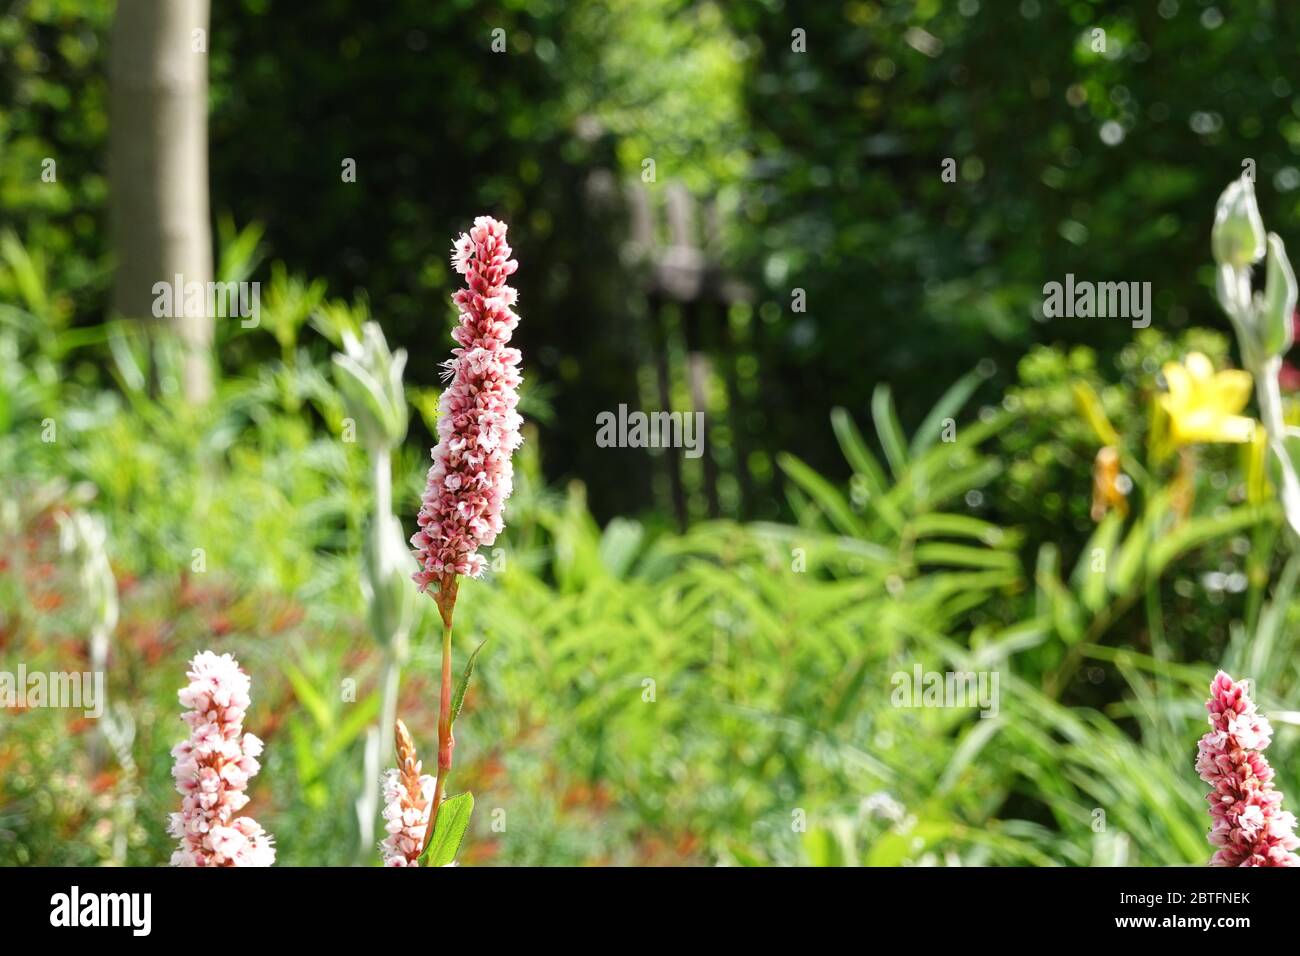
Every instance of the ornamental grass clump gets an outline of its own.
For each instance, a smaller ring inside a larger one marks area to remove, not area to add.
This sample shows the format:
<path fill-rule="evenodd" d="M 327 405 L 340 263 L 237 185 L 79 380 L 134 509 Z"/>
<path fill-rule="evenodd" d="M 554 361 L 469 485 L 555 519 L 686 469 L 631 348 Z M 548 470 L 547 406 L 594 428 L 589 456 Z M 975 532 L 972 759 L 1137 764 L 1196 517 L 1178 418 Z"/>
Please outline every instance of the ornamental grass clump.
<path fill-rule="evenodd" d="M 480 577 L 486 564 L 478 549 L 492 545 L 503 529 L 503 510 L 512 490 L 512 453 L 522 442 L 518 397 L 520 352 L 508 344 L 520 318 L 513 310 L 518 293 L 505 282 L 519 267 L 507 239 L 507 225 L 489 217 L 478 217 L 468 234 L 462 234 L 453 245 L 452 265 L 467 283 L 451 297 L 459 310 L 458 323 L 451 335 L 457 344 L 444 368 L 448 384 L 439 398 L 438 436 L 417 521 L 419 528 L 410 540 L 421 568 L 413 577 L 421 592 L 432 593 L 443 623 L 437 766 L 422 846 L 413 859 L 403 850 L 407 865 L 447 865 L 452 860 L 469 821 L 474 801 L 469 792 L 446 799 L 444 795 L 454 747 L 453 724 L 459 713 L 478 651 L 473 652 L 454 694 L 451 675 L 452 623 L 460 576 Z M 408 818 L 415 820 L 414 806 L 425 790 L 405 763 L 402 725 L 398 724 L 398 756 L 404 768 L 384 781 L 390 828 L 397 811 L 404 833 Z M 384 848 L 385 862 L 396 866 L 395 854 Z"/>
<path fill-rule="evenodd" d="M 250 702 L 250 680 L 230 654 L 217 655 L 207 650 L 192 659 L 187 675 L 191 682 L 177 694 L 182 705 L 191 708 L 182 716 L 191 729 L 191 737 L 172 749 L 174 784 L 183 798 L 181 812 L 171 814 L 169 832 L 181 842 L 171 859 L 172 866 L 263 867 L 272 865 L 276 856 L 272 839 L 253 818 L 235 815 L 250 802 L 245 791 L 249 781 L 261 769 L 257 758 L 264 748 L 261 739 L 243 731 L 243 721 Z"/>
<path fill-rule="evenodd" d="M 1201 778 L 1215 789 L 1207 796 L 1213 824 L 1208 841 L 1218 848 L 1211 860 L 1211 866 L 1300 866 L 1300 858 L 1293 852 L 1300 844 L 1295 834 L 1295 816 L 1281 809 L 1283 794 L 1273 788 L 1274 771 L 1262 753 L 1271 743 L 1272 729 L 1267 719 L 1258 713 L 1244 682 L 1236 682 L 1221 670 L 1212 681 L 1207 707 L 1211 729 L 1199 740 L 1196 768 Z"/>

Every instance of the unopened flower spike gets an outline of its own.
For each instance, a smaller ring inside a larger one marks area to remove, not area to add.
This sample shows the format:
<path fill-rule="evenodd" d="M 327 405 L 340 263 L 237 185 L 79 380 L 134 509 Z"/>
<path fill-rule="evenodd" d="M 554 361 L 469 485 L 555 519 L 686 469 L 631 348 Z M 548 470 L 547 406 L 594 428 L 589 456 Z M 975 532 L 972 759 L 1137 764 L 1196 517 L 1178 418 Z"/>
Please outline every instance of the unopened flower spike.
<path fill-rule="evenodd" d="M 388 837 L 379 845 L 384 865 L 391 867 L 416 867 L 424 845 L 436 781 L 433 776 L 421 772 L 422 766 L 417 757 L 414 742 L 404 723 L 399 718 L 395 726 L 395 739 L 398 767 L 385 772 L 382 783 L 385 801 L 383 816 Z"/>

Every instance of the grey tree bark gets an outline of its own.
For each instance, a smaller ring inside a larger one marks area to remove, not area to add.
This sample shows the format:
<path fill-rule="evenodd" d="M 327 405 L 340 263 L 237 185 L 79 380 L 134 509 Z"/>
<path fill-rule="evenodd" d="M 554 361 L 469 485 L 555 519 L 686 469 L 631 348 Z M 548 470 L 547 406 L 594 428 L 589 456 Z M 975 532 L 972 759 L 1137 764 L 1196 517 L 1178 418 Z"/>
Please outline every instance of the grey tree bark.
<path fill-rule="evenodd" d="M 110 97 L 109 169 L 111 232 L 116 264 L 113 304 L 118 315 L 153 321 L 154 285 L 159 282 L 173 283 L 178 274 L 187 282 L 210 283 L 213 272 L 207 153 L 209 0 L 118 0 L 109 53 Z M 197 314 L 187 314 L 184 295 L 175 305 L 175 323 L 186 352 L 182 371 L 184 396 L 195 404 L 211 396 L 213 320 L 206 307 Z"/>

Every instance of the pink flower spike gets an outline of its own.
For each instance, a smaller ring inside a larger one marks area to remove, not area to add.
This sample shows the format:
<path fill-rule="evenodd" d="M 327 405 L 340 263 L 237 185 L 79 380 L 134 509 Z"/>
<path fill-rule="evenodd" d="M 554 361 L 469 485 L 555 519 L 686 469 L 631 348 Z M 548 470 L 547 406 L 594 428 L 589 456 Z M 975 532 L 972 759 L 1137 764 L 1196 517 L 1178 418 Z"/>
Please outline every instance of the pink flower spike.
<path fill-rule="evenodd" d="M 381 780 L 385 802 L 383 814 L 387 836 L 379 846 L 384 867 L 418 867 L 424 844 L 436 786 L 436 777 L 423 773 L 411 735 L 400 718 L 395 724 L 395 740 L 399 767 L 385 771 Z"/>
<path fill-rule="evenodd" d="M 517 412 L 520 352 L 507 346 L 520 317 L 512 309 L 518 293 L 504 282 L 518 267 L 506 238 L 507 225 L 489 217 L 478 217 L 470 231 L 455 242 L 451 259 L 454 269 L 465 277 L 466 286 L 451 297 L 460 311 L 459 324 L 451 335 L 457 344 L 446 367 L 450 380 L 439 401 L 438 436 L 418 518 L 419 529 L 410 540 L 422 568 L 412 576 L 422 591 L 460 575 L 480 577 L 486 563 L 477 550 L 492 544 L 503 529 L 503 508 L 512 491 L 511 453 L 522 444 L 521 417 Z"/>
<path fill-rule="evenodd" d="M 250 680 L 232 656 L 204 651 L 192 659 L 187 675 L 191 682 L 177 694 L 182 705 L 191 709 L 181 716 L 191 728 L 191 737 L 173 748 L 175 789 L 182 795 L 181 812 L 171 814 L 169 833 L 181 842 L 171 858 L 172 866 L 267 867 L 275 862 L 273 839 L 253 819 L 234 815 L 249 802 L 245 791 L 249 780 L 260 768 L 255 758 L 262 752 L 262 743 L 255 735 L 243 733 L 242 724 L 249 702 Z"/>
<path fill-rule="evenodd" d="M 1206 704 L 1211 728 L 1199 741 L 1196 768 L 1201 778 L 1215 789 L 1207 796 L 1213 826 L 1207 838 L 1217 849 L 1210 862 L 1210 866 L 1300 866 L 1300 858 L 1293 852 L 1300 844 L 1294 833 L 1296 821 L 1292 814 L 1281 809 L 1283 795 L 1272 787 L 1273 772 L 1262 752 L 1271 743 L 1272 729 L 1266 718 L 1258 714 L 1244 682 L 1237 682 L 1220 670 L 1211 683 L 1211 695 Z"/>

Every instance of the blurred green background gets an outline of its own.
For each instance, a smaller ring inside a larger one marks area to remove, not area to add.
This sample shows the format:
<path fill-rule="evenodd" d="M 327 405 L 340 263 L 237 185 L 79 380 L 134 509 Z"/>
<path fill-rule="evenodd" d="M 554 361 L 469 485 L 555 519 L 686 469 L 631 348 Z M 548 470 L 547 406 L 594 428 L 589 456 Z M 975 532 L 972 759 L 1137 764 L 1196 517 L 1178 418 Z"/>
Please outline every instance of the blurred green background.
<path fill-rule="evenodd" d="M 0 713 L 0 864 L 160 864 L 169 857 L 170 747 L 184 735 L 174 695 L 196 650 L 232 651 L 254 678 L 250 727 L 268 742 L 250 811 L 277 837 L 281 864 L 373 863 L 353 806 L 367 786 L 362 740 L 381 712 L 383 653 L 369 632 L 359 578 L 373 489 L 365 449 L 339 439 L 346 408 L 329 368 L 342 329 L 377 320 L 391 346 L 406 349 L 411 430 L 394 455 L 394 511 L 413 530 L 453 312 L 449 242 L 480 213 L 507 220 L 517 259 L 528 430 L 499 559 L 486 581 L 462 587 L 456 664 L 489 637 L 461 723 L 453 789 L 473 788 L 480 809 L 462 859 L 467 864 L 871 863 L 1166 864 L 1208 860 L 1201 784 L 1191 770 L 1209 677 L 1221 663 L 1252 679 L 1279 732 L 1272 753 L 1281 786 L 1298 796 L 1293 583 L 1275 507 L 1247 500 L 1241 450 L 1210 445 L 1195 460 L 1191 509 L 1171 500 L 1180 476 L 1153 466 L 1128 515 L 1090 516 L 1097 434 L 1079 407 L 1084 382 L 1131 450 L 1144 447 L 1161 364 L 1195 348 L 1232 365 L 1227 324 L 1214 306 L 1209 234 L 1215 196 L 1250 163 L 1268 226 L 1294 240 L 1300 189 L 1300 95 L 1288 74 L 1300 47 L 1298 11 L 1276 2 L 688 2 L 673 0 L 392 3 L 231 1 L 213 7 L 208 58 L 210 200 L 217 275 L 262 282 L 262 326 L 216 320 L 213 400 L 185 402 L 176 345 L 165 332 L 114 313 L 109 174 L 109 0 L 15 0 L 0 17 L 0 662 L 52 668 L 86 660 L 95 611 L 67 515 L 100 515 L 119 603 L 108 659 L 112 730 L 52 710 Z M 596 447 L 595 416 L 619 406 L 707 413 L 706 455 Z M 1139 334 L 1124 320 L 1041 318 L 1042 286 L 1065 277 L 1152 283 L 1153 328 Z M 892 708 L 890 675 L 917 665 L 1000 673 L 1001 710 Z M 421 599 L 398 709 L 432 755 L 438 653 L 431 602 Z M 40 181 L 44 158 L 58 158 L 58 182 Z M 1116 558 L 1097 573 L 1095 548 Z"/>

